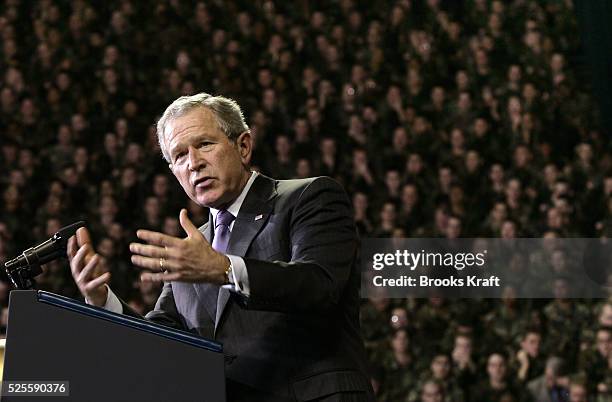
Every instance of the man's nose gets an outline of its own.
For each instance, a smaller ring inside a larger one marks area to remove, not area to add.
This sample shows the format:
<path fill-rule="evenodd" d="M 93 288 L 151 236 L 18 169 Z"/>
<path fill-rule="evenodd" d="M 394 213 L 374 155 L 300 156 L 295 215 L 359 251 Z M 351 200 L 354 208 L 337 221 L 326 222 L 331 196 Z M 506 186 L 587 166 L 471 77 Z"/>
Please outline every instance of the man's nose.
<path fill-rule="evenodd" d="M 190 171 L 197 171 L 201 169 L 205 164 L 205 160 L 204 159 L 195 147 L 191 146 L 189 146 L 188 151 L 188 160 L 189 164 L 188 167 Z"/>

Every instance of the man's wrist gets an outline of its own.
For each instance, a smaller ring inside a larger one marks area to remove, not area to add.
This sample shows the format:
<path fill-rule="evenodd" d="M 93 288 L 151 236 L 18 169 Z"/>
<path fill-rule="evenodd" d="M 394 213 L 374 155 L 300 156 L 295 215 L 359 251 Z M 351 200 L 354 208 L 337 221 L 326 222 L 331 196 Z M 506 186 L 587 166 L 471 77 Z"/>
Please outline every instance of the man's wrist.
<path fill-rule="evenodd" d="M 231 280 L 232 276 L 232 271 L 233 267 L 231 261 L 228 257 L 224 255 L 224 261 L 225 265 L 224 272 L 223 284 L 229 284 L 233 282 Z"/>
<path fill-rule="evenodd" d="M 100 290 L 100 294 L 98 295 L 94 295 L 93 297 L 90 295 L 85 297 L 85 303 L 93 305 L 99 307 L 104 307 L 107 302 L 109 294 L 108 290 L 108 286 L 105 284 Z"/>

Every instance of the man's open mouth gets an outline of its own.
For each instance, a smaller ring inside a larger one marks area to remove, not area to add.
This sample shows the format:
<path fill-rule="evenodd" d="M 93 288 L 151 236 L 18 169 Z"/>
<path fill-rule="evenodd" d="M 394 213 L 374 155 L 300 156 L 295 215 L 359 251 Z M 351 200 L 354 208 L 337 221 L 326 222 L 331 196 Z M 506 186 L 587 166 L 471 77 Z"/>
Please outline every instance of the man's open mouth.
<path fill-rule="evenodd" d="M 213 178 L 208 176 L 204 176 L 204 177 L 199 178 L 194 181 L 194 187 L 197 188 L 204 188 L 208 186 L 212 183 Z"/>

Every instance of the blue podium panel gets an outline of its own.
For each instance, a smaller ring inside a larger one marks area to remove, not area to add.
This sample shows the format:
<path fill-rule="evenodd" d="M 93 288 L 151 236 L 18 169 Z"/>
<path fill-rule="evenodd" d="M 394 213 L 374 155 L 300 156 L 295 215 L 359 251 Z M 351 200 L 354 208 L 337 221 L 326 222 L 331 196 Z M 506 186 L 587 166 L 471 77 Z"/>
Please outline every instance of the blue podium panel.
<path fill-rule="evenodd" d="M 224 358 L 221 345 L 186 332 L 173 330 L 147 321 L 113 313 L 46 292 L 28 291 L 13 291 L 10 295 L 9 315 L 4 363 L 2 401 L 22 402 L 28 400 L 44 401 L 107 402 L 111 401 L 142 402 L 225 402 Z M 53 383 L 64 383 L 67 395 L 52 396 L 50 390 L 62 390 Z M 35 387 L 25 384 L 51 384 L 36 386 L 37 396 L 24 396 Z M 14 384 L 11 395 L 7 394 L 9 384 Z"/>

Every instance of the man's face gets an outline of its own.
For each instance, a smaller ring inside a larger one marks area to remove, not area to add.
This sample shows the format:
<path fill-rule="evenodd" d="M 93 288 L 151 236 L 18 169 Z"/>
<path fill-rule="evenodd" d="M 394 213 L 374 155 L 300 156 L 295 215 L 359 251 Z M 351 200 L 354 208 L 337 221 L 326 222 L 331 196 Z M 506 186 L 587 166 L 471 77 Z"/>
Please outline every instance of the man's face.
<path fill-rule="evenodd" d="M 403 202 L 405 206 L 411 207 L 415 205 L 417 203 L 418 199 L 418 194 L 416 186 L 412 185 L 408 184 L 410 185 L 406 185 L 403 187 L 402 196 L 402 202 Z"/>
<path fill-rule="evenodd" d="M 570 387 L 570 402 L 586 402 L 587 400 L 587 393 L 585 387 L 581 385 L 577 384 L 572 384 Z"/>
<path fill-rule="evenodd" d="M 605 326 L 612 326 L 612 305 L 606 304 L 603 308 L 599 316 L 599 321 L 600 325 Z"/>
<path fill-rule="evenodd" d="M 409 341 L 406 331 L 402 330 L 400 331 L 399 331 L 393 336 L 391 344 L 392 344 L 392 349 L 396 352 L 404 352 L 408 349 Z"/>
<path fill-rule="evenodd" d="M 612 337 L 609 331 L 605 330 L 599 330 L 596 335 L 596 345 L 597 349 L 601 355 L 605 358 L 609 358 L 610 354 L 612 350 Z"/>
<path fill-rule="evenodd" d="M 472 352 L 472 346 L 471 339 L 464 336 L 459 336 L 455 338 L 455 342 L 453 354 L 457 353 L 459 355 L 463 357 L 469 357 Z"/>
<path fill-rule="evenodd" d="M 447 233 L 447 237 L 453 239 L 459 237 L 461 230 L 461 221 L 458 219 L 453 217 L 448 220 Z"/>
<path fill-rule="evenodd" d="M 450 369 L 450 363 L 448 357 L 444 356 L 445 355 L 435 356 L 431 364 L 431 370 L 435 378 L 440 379 L 444 379 L 448 376 Z"/>
<path fill-rule="evenodd" d="M 200 205 L 219 209 L 229 206 L 233 200 L 237 198 L 249 177 L 249 172 L 245 167 L 249 164 L 251 156 L 251 138 L 248 132 L 243 133 L 235 142 L 230 141 L 223 131 L 219 128 L 213 113 L 205 108 L 196 108 L 170 122 L 165 132 L 165 146 L 170 159 L 170 167 L 186 193 L 191 199 Z"/>
<path fill-rule="evenodd" d="M 507 215 L 507 211 L 506 206 L 504 203 L 496 203 L 493 209 L 493 213 L 492 214 L 494 219 L 498 221 L 502 221 L 506 219 Z"/>
<path fill-rule="evenodd" d="M 539 354 L 539 350 L 541 338 L 539 334 L 533 333 L 528 333 L 522 342 L 522 347 L 525 351 L 530 357 L 535 358 Z"/>
<path fill-rule="evenodd" d="M 487 365 L 487 371 L 490 379 L 496 381 L 501 381 L 504 377 L 506 373 L 506 368 L 504 358 L 500 355 L 494 354 L 489 357 Z"/>
<path fill-rule="evenodd" d="M 441 402 L 443 399 L 441 390 L 439 386 L 432 382 L 429 382 L 425 384 L 421 393 L 421 400 L 424 402 Z"/>

